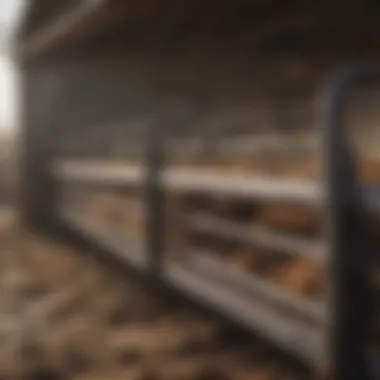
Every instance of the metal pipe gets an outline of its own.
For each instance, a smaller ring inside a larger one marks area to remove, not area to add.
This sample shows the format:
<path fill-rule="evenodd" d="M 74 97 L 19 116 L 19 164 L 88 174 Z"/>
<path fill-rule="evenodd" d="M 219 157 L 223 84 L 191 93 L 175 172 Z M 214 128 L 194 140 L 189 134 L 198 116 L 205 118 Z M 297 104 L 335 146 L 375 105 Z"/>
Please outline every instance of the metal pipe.
<path fill-rule="evenodd" d="M 282 307 L 298 314 L 317 324 L 324 323 L 326 315 L 325 303 L 310 300 L 305 297 L 292 293 L 268 279 L 262 278 L 254 273 L 247 273 L 212 256 L 209 252 L 189 250 L 184 257 L 181 255 L 181 262 L 200 273 L 210 278 L 214 278 L 226 285 L 232 285 L 237 286 L 243 292 L 258 296 L 268 303 L 272 303 L 280 309 Z"/>
<path fill-rule="evenodd" d="M 320 262 L 325 260 L 326 249 L 321 243 L 314 241 L 286 234 L 277 233 L 261 227 L 251 227 L 217 217 L 206 215 L 196 215 L 185 218 L 185 222 L 190 228 L 200 232 L 206 232 L 240 241 L 263 246 L 267 248 L 285 252 L 291 255 L 313 260 Z"/>
<path fill-rule="evenodd" d="M 369 231 L 364 214 L 364 195 L 358 181 L 355 169 L 353 151 L 347 138 L 347 133 L 344 129 L 343 112 L 347 94 L 350 86 L 362 79 L 380 75 L 380 66 L 349 66 L 336 73 L 323 89 L 320 107 L 316 110 L 321 113 L 323 126 L 323 151 L 326 194 L 326 235 L 329 261 L 328 268 L 330 277 L 329 302 L 329 322 L 327 329 L 326 374 L 331 380 L 344 380 L 373 379 L 366 350 L 368 337 L 369 319 L 373 300 L 370 299 L 369 269 L 371 252 Z"/>
<path fill-rule="evenodd" d="M 208 193 L 255 200 L 268 201 L 281 201 L 311 205 L 322 207 L 325 203 L 325 189 L 315 181 L 307 180 L 275 179 L 257 175 L 251 175 L 235 173 L 231 170 L 221 171 L 223 170 L 180 168 L 167 168 L 161 172 L 161 182 L 166 190 L 175 190 L 190 193 Z M 81 183 L 88 183 L 105 187 L 122 186 L 126 184 L 137 186 L 141 184 L 147 174 L 146 169 L 142 164 L 131 164 L 109 163 L 103 161 L 67 160 L 62 160 L 52 167 L 53 172 L 60 180 Z M 380 213 L 380 191 L 372 186 L 363 186 L 362 189 L 365 194 L 364 201 L 368 211 L 376 214 Z"/>
<path fill-rule="evenodd" d="M 249 176 L 232 172 L 217 171 L 209 169 L 200 170 L 194 169 L 167 168 L 162 173 L 162 184 L 168 190 L 176 190 L 197 193 L 213 193 L 242 198 L 269 200 L 280 200 L 311 204 L 321 202 L 320 188 L 313 181 L 293 180 L 283 180 L 254 176 Z M 108 183 L 112 185 L 119 185 L 127 183 L 138 184 L 147 176 L 146 169 L 141 165 L 110 164 L 92 161 L 88 162 L 66 162 L 59 162 L 53 169 L 55 173 L 60 179 L 78 182 Z"/>

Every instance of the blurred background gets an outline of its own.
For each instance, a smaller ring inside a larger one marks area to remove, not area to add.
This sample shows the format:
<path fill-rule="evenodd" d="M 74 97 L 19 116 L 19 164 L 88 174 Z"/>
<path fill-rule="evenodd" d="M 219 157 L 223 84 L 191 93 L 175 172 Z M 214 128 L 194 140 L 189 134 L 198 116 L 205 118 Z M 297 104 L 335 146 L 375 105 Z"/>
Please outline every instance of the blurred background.
<path fill-rule="evenodd" d="M 326 235 L 325 183 L 322 170 L 323 146 L 322 91 L 331 73 L 349 63 L 376 61 L 380 53 L 379 6 L 374 0 L 297 1 L 236 1 L 110 0 L 88 1 L 40 0 L 0 0 L 0 265 L 0 379 L 56 380 L 61 379 L 201 380 L 302 380 L 329 370 L 328 360 L 335 360 L 333 344 L 325 341 L 326 321 L 332 306 L 326 292 L 335 277 L 328 271 L 330 243 Z M 358 155 L 358 181 L 375 184 L 380 180 L 379 141 L 379 78 L 361 82 L 347 93 L 347 102 L 341 115 Z M 355 321 L 372 332 L 352 344 L 353 351 L 378 354 L 378 313 L 371 319 L 364 314 Z M 367 261 L 362 281 L 379 291 L 378 268 Z M 378 235 L 377 199 L 365 211 Z M 366 293 L 353 298 L 357 310 L 366 310 Z M 341 371 L 334 380 L 352 380 Z M 354 227 L 343 236 L 353 236 L 359 229 Z"/>

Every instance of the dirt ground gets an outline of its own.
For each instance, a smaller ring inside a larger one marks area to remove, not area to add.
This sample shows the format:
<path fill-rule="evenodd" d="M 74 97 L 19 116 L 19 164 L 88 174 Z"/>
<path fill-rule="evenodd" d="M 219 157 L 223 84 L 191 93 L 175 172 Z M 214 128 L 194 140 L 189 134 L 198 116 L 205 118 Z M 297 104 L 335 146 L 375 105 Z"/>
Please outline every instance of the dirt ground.
<path fill-rule="evenodd" d="M 67 379 L 200 380 L 249 380 L 304 379 L 304 374 L 267 346 L 257 341 L 240 341 L 226 333 L 225 328 L 186 305 L 171 305 L 147 290 L 134 280 L 119 277 L 108 268 L 104 268 L 87 252 L 79 252 L 71 247 L 56 243 L 45 237 L 37 236 L 22 230 L 17 224 L 17 215 L 11 210 L 5 210 L 1 213 L 0 242 L 3 251 L 0 260 L 0 379 L 23 379 L 44 380 Z"/>
<path fill-rule="evenodd" d="M 274 352 L 270 347 L 254 340 L 248 344 L 232 339 L 219 324 L 201 315 L 187 305 L 169 305 L 154 293 L 148 291 L 134 280 L 121 278 L 94 260 L 90 252 L 83 252 L 20 229 L 14 211 L 9 209 L 0 212 L 0 242 L 2 249 L 0 260 L 0 379 L 119 379 L 148 380 L 251 380 L 304 379 L 304 373 Z M 169 209 L 178 210 L 179 205 L 191 213 L 197 211 L 239 222 L 253 228 L 258 226 L 288 233 L 294 233 L 311 238 L 319 238 L 320 216 L 313 212 L 292 206 L 244 204 L 226 199 L 186 199 L 182 193 L 170 198 Z M 296 258 L 278 259 L 287 255 L 244 245 L 224 243 L 223 254 L 227 260 L 245 270 L 251 270 L 276 281 L 294 292 L 309 296 L 320 294 L 321 270 L 313 261 Z M 80 210 L 88 216 L 139 236 L 144 225 L 144 217 L 133 194 L 116 195 L 111 192 L 96 192 Z M 309 178 L 315 177 L 319 166 L 314 162 L 305 162 L 289 171 L 285 164 L 283 169 L 277 169 L 271 174 Z M 202 239 L 195 234 L 178 235 L 182 230 L 171 228 L 176 233 L 170 238 L 196 247 Z M 378 165 L 362 165 L 363 178 L 375 181 L 380 178 Z M 221 246 L 216 239 L 203 240 L 201 246 L 218 254 Z M 248 171 L 256 171 L 248 163 Z M 243 171 L 245 165 L 236 163 Z"/>

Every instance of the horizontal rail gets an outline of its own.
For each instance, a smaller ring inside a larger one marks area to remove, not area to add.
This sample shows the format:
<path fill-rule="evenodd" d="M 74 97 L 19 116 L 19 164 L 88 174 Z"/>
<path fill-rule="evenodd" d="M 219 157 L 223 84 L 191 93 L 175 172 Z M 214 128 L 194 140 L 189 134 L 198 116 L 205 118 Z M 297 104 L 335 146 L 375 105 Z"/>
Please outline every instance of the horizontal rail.
<path fill-rule="evenodd" d="M 253 177 L 242 174 L 231 172 L 216 171 L 211 169 L 181 169 L 167 169 L 163 171 L 162 178 L 163 186 L 169 189 L 198 193 L 199 192 L 215 193 L 232 196 L 268 200 L 280 200 L 309 203 L 315 203 L 321 201 L 321 191 L 313 181 L 299 181 L 279 180 L 261 177 Z M 142 183 L 146 176 L 146 169 L 141 165 L 114 164 L 97 162 L 62 162 L 54 167 L 53 171 L 60 179 L 78 182 L 106 183 L 110 185 L 122 185 Z"/>
<path fill-rule="evenodd" d="M 324 302 L 317 302 L 298 295 L 286 290 L 272 281 L 260 277 L 252 273 L 245 272 L 242 270 L 224 262 L 220 259 L 213 257 L 210 252 L 188 251 L 184 262 L 199 273 L 211 278 L 215 278 L 225 284 L 230 284 L 239 287 L 241 290 L 263 298 L 269 303 L 275 302 L 279 306 L 288 308 L 306 317 L 310 320 L 318 323 L 326 321 L 326 306 Z"/>
<path fill-rule="evenodd" d="M 64 180 L 68 180 L 78 182 L 110 182 L 114 184 L 133 184 L 142 182 L 145 177 L 144 167 L 141 165 L 115 164 L 103 163 L 105 162 L 87 161 L 61 161 L 53 167 L 53 174 Z"/>
<path fill-rule="evenodd" d="M 325 260 L 326 250 L 322 243 L 317 241 L 296 236 L 293 234 L 288 234 L 275 232 L 267 228 L 256 226 L 249 226 L 212 215 L 198 214 L 181 218 L 187 227 L 196 232 L 206 233 L 231 239 L 248 244 L 261 246 L 265 248 L 285 253 L 289 255 L 306 259 L 310 259 L 316 262 L 322 262 Z M 143 205 L 134 200 L 129 200 L 119 207 L 124 207 L 128 210 L 128 214 L 133 213 L 133 215 L 142 215 L 144 211 Z"/>
<path fill-rule="evenodd" d="M 296 236 L 289 234 L 275 232 L 267 228 L 256 226 L 249 226 L 223 218 L 211 215 L 206 215 L 198 214 L 181 218 L 187 227 L 196 232 L 203 232 L 235 240 L 253 245 L 259 245 L 265 248 L 285 253 L 289 255 L 306 259 L 310 259 L 316 262 L 322 262 L 325 260 L 326 250 L 322 243 L 317 241 Z M 119 207 L 128 206 L 128 214 L 132 212 L 136 215 L 141 215 L 144 211 L 143 206 L 135 201 L 128 201 L 126 204 Z"/>
<path fill-rule="evenodd" d="M 261 176 L 237 173 L 232 170 L 176 168 L 167 168 L 162 172 L 161 182 L 166 189 L 196 193 L 208 193 L 266 201 L 285 201 L 293 203 L 312 205 L 320 207 L 325 203 L 325 195 L 321 187 L 316 181 L 306 180 L 275 179 Z M 109 186 L 141 185 L 147 176 L 146 168 L 142 165 L 136 164 L 125 164 L 90 161 L 63 161 L 52 167 L 53 173 L 59 180 L 82 183 L 88 183 Z M 366 186 L 364 190 L 366 207 L 369 212 L 380 213 L 380 189 Z"/>
<path fill-rule="evenodd" d="M 279 305 L 275 305 L 275 301 L 286 303 L 289 309 L 295 307 L 299 309 L 305 306 L 296 305 L 295 298 L 290 295 L 283 296 L 273 288 L 265 287 L 262 282 L 257 286 L 259 280 L 252 276 L 249 282 L 243 277 L 239 281 L 233 271 L 222 271 L 212 263 L 212 277 L 198 267 L 203 265 L 198 252 L 192 259 L 188 256 L 186 260 L 176 261 L 172 259 L 165 260 L 163 275 L 168 284 L 199 302 L 204 303 L 209 307 L 267 339 L 280 348 L 309 364 L 318 365 L 320 351 L 322 346 L 320 329 L 301 319 L 297 319 L 287 313 L 279 313 Z M 74 212 L 64 210 L 59 214 L 63 220 L 89 240 L 94 242 L 112 255 L 116 256 L 137 269 L 143 272 L 148 270 L 147 259 L 140 245 L 127 238 L 115 233 L 99 224 L 89 222 L 87 218 L 81 217 Z M 315 319 L 317 313 L 312 305 L 311 309 L 302 311 Z M 259 300 L 258 293 L 264 298 L 272 294 L 272 299 Z M 255 292 L 246 290 L 252 286 L 253 282 L 256 287 Z M 215 271 L 219 271 L 220 278 L 216 278 Z M 306 308 L 311 306 L 306 302 Z M 246 291 L 241 292 L 244 286 Z M 228 282 L 228 275 L 231 281 Z"/>
<path fill-rule="evenodd" d="M 168 282 L 188 296 L 203 303 L 233 320 L 266 339 L 290 354 L 307 363 L 316 366 L 320 365 L 319 358 L 322 346 L 320 329 L 311 330 L 309 324 L 303 324 L 293 319 L 278 315 L 278 312 L 272 308 L 238 292 L 230 286 L 217 284 L 206 276 L 195 273 L 185 266 L 178 264 L 173 264 L 165 268 L 164 275 Z"/>
<path fill-rule="evenodd" d="M 132 266 L 141 270 L 145 270 L 147 267 L 147 261 L 146 250 L 143 246 L 142 242 L 136 242 L 136 238 L 129 238 L 126 233 L 117 232 L 114 228 L 107 227 L 105 223 L 99 223 L 90 221 L 89 218 L 79 216 L 78 213 L 65 209 L 60 211 L 59 216 L 68 224 L 78 230 L 87 238 L 92 240 L 95 238 L 97 243 L 101 246 L 101 248 L 112 252 L 112 254 L 120 258 L 129 262 Z"/>
<path fill-rule="evenodd" d="M 234 239 L 251 244 L 260 245 L 266 248 L 275 250 L 285 252 L 291 255 L 309 259 L 319 262 L 324 261 L 326 250 L 321 243 L 287 234 L 283 234 L 271 231 L 269 229 L 255 226 L 247 226 L 218 217 L 206 215 L 195 215 L 186 218 L 186 224 L 192 229 L 201 232 L 209 233 Z"/>
<path fill-rule="evenodd" d="M 315 136 L 312 140 L 309 136 L 299 138 L 291 136 L 281 137 L 277 135 L 267 136 L 259 136 L 256 134 L 245 135 L 244 137 L 226 133 L 225 134 L 209 137 L 205 134 L 200 136 L 186 137 L 168 138 L 164 145 L 165 153 L 169 157 L 174 156 L 203 156 L 209 154 L 213 157 L 230 157 L 232 156 L 253 158 L 265 154 L 271 153 L 275 155 L 291 157 L 298 156 L 315 157 L 318 152 L 318 140 Z M 122 142 L 123 148 L 119 150 L 125 152 L 129 155 L 131 153 L 135 155 L 144 153 L 143 129 L 139 135 L 127 134 L 121 137 L 127 141 Z M 94 140 L 93 146 L 99 146 L 98 141 L 102 141 L 100 137 Z M 109 144 L 112 150 L 113 145 L 117 151 L 119 146 L 116 141 L 114 145 Z M 91 149 L 91 142 L 88 147 Z"/>

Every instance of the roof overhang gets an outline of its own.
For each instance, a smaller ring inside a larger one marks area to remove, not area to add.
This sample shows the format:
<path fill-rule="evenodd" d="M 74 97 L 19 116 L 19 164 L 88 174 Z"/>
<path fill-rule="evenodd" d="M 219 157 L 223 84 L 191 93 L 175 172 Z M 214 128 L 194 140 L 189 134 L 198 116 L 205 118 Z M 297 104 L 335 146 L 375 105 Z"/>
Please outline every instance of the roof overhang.
<path fill-rule="evenodd" d="M 71 48 L 81 42 L 90 40 L 107 33 L 111 29 L 121 25 L 131 31 L 134 36 L 141 32 L 148 31 L 153 34 L 158 31 L 167 35 L 186 34 L 219 33 L 221 37 L 238 36 L 238 40 L 254 48 L 263 44 L 288 35 L 302 34 L 327 23 L 337 23 L 344 9 L 344 16 L 354 18 L 358 8 L 363 0 L 325 0 L 321 1 L 305 0 L 293 0 L 285 3 L 266 0 L 238 0 L 221 2 L 217 0 L 189 0 L 185 1 L 171 0 L 91 0 L 74 1 L 54 0 L 31 0 L 25 24 L 33 27 L 25 28 L 20 35 L 18 46 L 18 55 L 23 59 L 31 59 L 56 50 L 60 51 L 66 47 Z"/>

